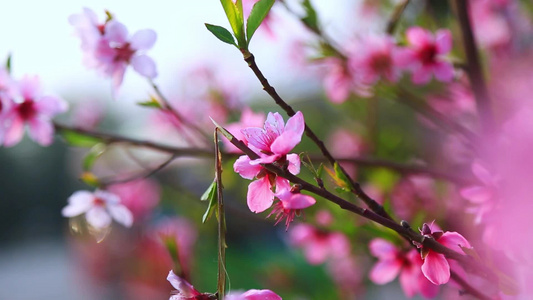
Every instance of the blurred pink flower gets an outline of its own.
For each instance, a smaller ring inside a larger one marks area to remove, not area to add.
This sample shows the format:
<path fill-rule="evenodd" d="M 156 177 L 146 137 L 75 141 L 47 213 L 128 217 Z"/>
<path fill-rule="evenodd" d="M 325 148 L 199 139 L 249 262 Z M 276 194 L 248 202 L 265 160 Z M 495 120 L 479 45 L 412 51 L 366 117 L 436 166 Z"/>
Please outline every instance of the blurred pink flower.
<path fill-rule="evenodd" d="M 168 300 L 194 300 L 209 299 L 208 297 L 203 295 L 193 287 L 190 283 L 183 279 L 179 277 L 171 270 L 168 275 L 167 279 L 176 290 L 172 291 L 172 295 Z"/>
<path fill-rule="evenodd" d="M 350 95 L 351 92 L 354 92 L 361 96 L 370 96 L 369 87 L 368 86 L 356 81 L 352 71 L 345 64 L 345 62 L 338 58 L 329 58 L 324 60 L 327 70 L 324 80 L 324 86 L 326 94 L 333 103 L 342 103 L 346 101 Z"/>
<path fill-rule="evenodd" d="M 103 119 L 104 115 L 103 107 L 96 101 L 90 100 L 79 102 L 74 108 L 71 117 L 71 121 L 75 126 L 83 129 L 90 130 L 95 129 Z"/>
<path fill-rule="evenodd" d="M 412 81 L 416 84 L 425 84 L 430 81 L 433 73 L 437 80 L 445 82 L 449 82 L 453 79 L 454 73 L 453 65 L 443 57 L 450 52 L 452 48 L 452 36 L 450 31 L 446 29 L 438 30 L 434 35 L 429 31 L 420 27 L 410 27 L 406 33 L 409 47 L 402 50 L 399 56 L 399 64 L 408 69 L 412 72 Z"/>
<path fill-rule="evenodd" d="M 129 209 L 133 215 L 135 221 L 139 221 L 149 215 L 159 202 L 160 196 L 160 187 L 156 182 L 148 179 L 138 179 L 140 180 L 131 181 L 124 183 L 114 184 L 108 187 L 109 192 L 116 194 L 121 199 L 121 203 Z"/>
<path fill-rule="evenodd" d="M 226 300 L 281 300 L 282 298 L 271 290 L 260 290 L 252 289 L 243 293 L 241 292 L 231 292 L 223 298 Z"/>
<path fill-rule="evenodd" d="M 432 213 L 437 209 L 435 204 L 439 198 L 437 193 L 434 179 L 430 177 L 422 175 L 411 175 L 402 179 L 396 184 L 391 193 L 391 203 L 396 214 L 403 219 L 410 219 L 414 215 L 420 211 L 424 211 L 426 213 Z"/>
<path fill-rule="evenodd" d="M 101 190 L 97 190 L 93 193 L 88 191 L 78 191 L 76 192 L 68 198 L 68 205 L 62 209 L 62 215 L 65 217 L 74 217 L 85 213 L 86 221 L 92 226 L 97 229 L 101 229 L 110 225 L 113 219 L 126 227 L 131 227 L 133 223 L 133 216 L 126 206 L 120 203 L 120 198 L 116 195 L 106 191 Z"/>
<path fill-rule="evenodd" d="M 348 62 L 350 66 L 356 73 L 361 82 L 366 85 L 374 85 L 380 78 L 385 79 L 391 82 L 397 82 L 401 76 L 401 71 L 398 65 L 399 55 L 399 51 L 392 36 L 387 36 L 369 35 L 361 40 L 351 53 Z"/>
<path fill-rule="evenodd" d="M 497 183 L 499 180 L 496 176 L 492 175 L 489 171 L 478 162 L 474 162 L 472 165 L 472 172 L 483 185 L 477 185 L 466 187 L 460 190 L 461 196 L 474 204 L 476 206 L 468 210 L 476 215 L 475 222 L 479 224 L 483 219 L 485 215 L 494 209 L 496 204 L 495 197 L 497 197 Z"/>
<path fill-rule="evenodd" d="M 327 142 L 330 147 L 331 152 L 335 157 L 340 158 L 356 158 L 362 155 L 366 151 L 363 139 L 359 136 L 356 132 L 343 129 L 336 129 L 333 133 L 329 135 Z M 351 175 L 356 176 L 357 174 L 357 169 L 355 163 L 344 162 L 340 162 L 341 166 Z"/>
<path fill-rule="evenodd" d="M 248 146 L 248 140 L 241 131 L 241 128 L 248 127 L 259 127 L 265 123 L 265 117 L 264 113 L 255 113 L 247 106 L 242 112 L 239 122 L 229 124 L 224 127 L 231 133 L 239 140 L 243 141 Z M 237 148 L 226 139 L 223 139 L 223 141 L 227 151 L 233 153 L 242 153 L 242 151 Z"/>
<path fill-rule="evenodd" d="M 36 75 L 32 77 L 27 76 L 22 78 L 18 84 L 17 98 L 8 105 L 8 109 L 5 113 L 6 130 L 4 144 L 7 148 L 13 146 L 20 142 L 24 134 L 24 128 L 27 123 L 30 137 L 42 146 L 48 146 L 53 142 L 54 127 L 51 120 L 54 116 L 67 110 L 68 104 L 58 97 L 46 95 L 42 95 L 39 79 Z"/>
<path fill-rule="evenodd" d="M 178 257 L 181 269 L 184 274 L 190 275 L 191 267 L 194 254 L 194 246 L 197 240 L 198 236 L 197 230 L 191 222 L 183 218 L 171 218 L 158 223 L 155 230 L 157 236 L 165 243 L 169 238 L 176 244 Z"/>
<path fill-rule="evenodd" d="M 404 292 L 407 297 L 412 297 L 419 292 L 426 298 L 434 298 L 438 293 L 440 289 L 425 278 L 421 270 L 422 260 L 418 252 L 414 248 L 408 252 L 403 252 L 398 249 L 390 242 L 380 238 L 376 238 L 371 241 L 369 247 L 373 256 L 377 257 L 379 261 L 375 264 L 370 273 L 370 279 L 377 284 L 385 284 L 390 282 L 399 275 L 400 284 Z"/>
<path fill-rule="evenodd" d="M 321 264 L 329 260 L 337 258 L 344 258 L 350 255 L 350 243 L 346 235 L 339 232 L 334 232 L 324 231 L 307 224 L 297 224 L 290 230 L 289 235 L 290 243 L 294 246 L 302 249 L 308 262 L 313 265 Z"/>
<path fill-rule="evenodd" d="M 434 284 L 439 285 L 447 283 L 450 278 L 450 266 L 445 256 L 430 249 L 422 248 L 421 251 L 423 262 L 421 269 L 425 277 Z M 460 253 L 464 253 L 461 247 L 467 248 L 471 248 L 469 242 L 460 234 L 456 232 L 451 232 L 433 231 L 430 225 L 424 223 L 420 232 L 428 238 L 432 238 L 443 245 L 451 249 Z"/>

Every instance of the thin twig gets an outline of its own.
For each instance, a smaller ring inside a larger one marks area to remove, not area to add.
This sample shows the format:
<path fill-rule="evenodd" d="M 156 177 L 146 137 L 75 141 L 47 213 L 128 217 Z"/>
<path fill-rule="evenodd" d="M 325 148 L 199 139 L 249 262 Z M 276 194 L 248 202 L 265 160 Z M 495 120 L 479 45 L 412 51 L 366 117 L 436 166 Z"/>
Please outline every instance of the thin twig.
<path fill-rule="evenodd" d="M 402 15 L 410 1 L 408 0 L 403 0 L 403 1 L 398 4 L 397 4 L 391 17 L 387 24 L 386 31 L 387 34 L 393 34 L 397 26 Z"/>
<path fill-rule="evenodd" d="M 491 300 L 493 299 L 489 297 L 479 291 L 475 288 L 473 287 L 456 273 L 452 271 L 450 273 L 450 278 L 460 285 L 462 287 L 462 291 L 459 291 L 465 294 L 469 294 L 482 300 Z"/>
<path fill-rule="evenodd" d="M 486 83 L 483 74 L 477 47 L 474 36 L 469 15 L 469 1 L 465 0 L 454 0 L 456 11 L 462 34 L 463 43 L 467 61 L 466 60 L 467 65 L 466 70 L 470 80 L 475 98 L 481 124 L 483 131 L 489 134 L 494 128 L 494 118 L 492 109 L 490 103 L 490 99 Z"/>
<path fill-rule="evenodd" d="M 116 179 L 116 177 L 107 179 L 102 179 L 99 181 L 102 186 L 103 187 L 111 185 L 120 183 L 124 183 L 136 180 L 150 177 L 157 173 L 167 166 L 178 157 L 174 154 L 171 156 L 162 163 L 156 167 L 152 169 L 147 172 L 145 172 L 137 174 L 124 178 Z"/>
<path fill-rule="evenodd" d="M 226 259 L 225 255 L 226 245 L 226 241 L 225 237 L 226 233 L 226 227 L 224 205 L 223 197 L 222 170 L 221 154 L 219 150 L 218 132 L 218 128 L 216 128 L 214 133 L 215 153 L 215 173 L 216 175 L 215 179 L 217 184 L 217 215 L 218 224 L 217 228 L 218 234 L 218 262 L 217 291 L 218 299 L 224 299 L 225 295 L 226 279 L 226 265 L 225 263 Z"/>

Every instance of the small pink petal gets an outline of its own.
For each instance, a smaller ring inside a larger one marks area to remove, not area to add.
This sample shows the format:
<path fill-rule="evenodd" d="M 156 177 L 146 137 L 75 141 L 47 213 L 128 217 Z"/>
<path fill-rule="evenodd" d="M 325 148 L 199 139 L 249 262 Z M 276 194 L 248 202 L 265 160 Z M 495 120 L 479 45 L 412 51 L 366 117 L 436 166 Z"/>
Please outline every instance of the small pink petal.
<path fill-rule="evenodd" d="M 282 298 L 270 290 L 261 290 L 251 289 L 241 295 L 240 299 L 245 300 L 282 300 Z"/>
<path fill-rule="evenodd" d="M 444 82 L 448 82 L 452 80 L 454 76 L 454 69 L 452 64 L 448 62 L 443 61 L 436 63 L 434 66 L 434 73 L 436 78 L 440 81 Z"/>
<path fill-rule="evenodd" d="M 431 67 L 427 66 L 422 66 L 413 71 L 412 78 L 412 82 L 416 84 L 424 84 L 428 83 L 431 79 L 432 72 Z"/>
<path fill-rule="evenodd" d="M 51 96 L 45 96 L 40 98 L 39 97 L 39 101 L 35 102 L 35 107 L 37 111 L 41 114 L 51 118 L 57 114 L 67 111 L 68 107 L 68 103 L 61 99 L 57 97 Z"/>
<path fill-rule="evenodd" d="M 435 36 L 435 42 L 437 50 L 438 53 L 442 55 L 447 53 L 451 51 L 452 47 L 452 35 L 450 31 L 450 30 L 445 29 L 441 29 L 436 32 Z"/>
<path fill-rule="evenodd" d="M 263 168 L 262 166 L 258 165 L 253 165 L 250 163 L 250 159 L 248 156 L 244 155 L 238 158 L 234 164 L 234 171 L 239 174 L 243 178 L 252 180 Z"/>
<path fill-rule="evenodd" d="M 123 81 L 125 71 L 126 71 L 127 64 L 124 62 L 116 62 L 115 69 L 113 70 L 112 77 L 112 81 L 113 89 L 114 93 L 117 93 Z"/>
<path fill-rule="evenodd" d="M 291 174 L 295 175 L 299 174 L 300 170 L 300 165 L 301 163 L 299 155 L 294 153 L 292 154 L 288 154 L 286 157 L 288 162 L 289 162 L 288 166 L 288 170 Z"/>
<path fill-rule="evenodd" d="M 156 65 L 154 61 L 149 56 L 145 55 L 135 55 L 131 60 L 131 64 L 136 72 L 137 72 L 141 75 L 151 79 L 155 78 L 157 75 Z"/>
<path fill-rule="evenodd" d="M 117 21 L 112 20 L 106 24 L 105 37 L 107 39 L 112 42 L 123 44 L 127 42 L 128 32 L 126 26 L 121 23 Z"/>
<path fill-rule="evenodd" d="M 178 276 L 171 270 L 168 275 L 167 277 L 167 281 L 169 281 L 174 288 L 179 292 L 179 296 L 187 297 L 185 298 L 187 299 L 192 298 L 196 296 L 201 295 L 200 294 L 190 283 L 183 279 Z"/>
<path fill-rule="evenodd" d="M 272 142 L 261 128 L 251 127 L 243 129 L 241 131 L 244 136 L 248 141 L 248 143 L 259 149 L 259 150 L 266 151 L 270 152 L 270 146 Z"/>
<path fill-rule="evenodd" d="M 270 131 L 270 130 L 277 136 L 281 135 L 284 131 L 284 121 L 282 116 L 278 113 L 277 112 L 273 113 L 269 112 L 265 123 L 265 130 Z"/>
<path fill-rule="evenodd" d="M 145 30 L 140 30 L 138 31 L 131 37 L 130 42 L 132 49 L 139 50 L 146 50 L 152 48 L 156 41 L 157 37 L 157 36 L 156 32 L 150 29 L 143 29 Z"/>
<path fill-rule="evenodd" d="M 492 185 L 493 183 L 493 177 L 489 171 L 478 162 L 477 161 L 472 164 L 472 171 L 475 176 L 482 182 L 486 185 Z"/>
<path fill-rule="evenodd" d="M 93 206 L 86 214 L 86 219 L 89 224 L 94 227 L 98 229 L 104 228 L 110 225 L 112 221 L 111 217 L 105 209 L 104 207 L 98 206 Z"/>
<path fill-rule="evenodd" d="M 370 280 L 377 284 L 385 284 L 391 282 L 399 273 L 403 263 L 399 260 L 379 260 L 373 267 L 370 272 L 369 276 Z"/>
<path fill-rule="evenodd" d="M 53 141 L 54 128 L 50 121 L 36 118 L 28 121 L 29 127 L 29 134 L 32 139 L 38 143 L 43 146 L 49 146 Z"/>
<path fill-rule="evenodd" d="M 430 32 L 420 27 L 410 27 L 406 32 L 406 36 L 409 43 L 409 44 L 413 45 L 417 47 L 422 47 L 428 44 L 433 42 L 433 38 Z"/>
<path fill-rule="evenodd" d="M 19 143 L 22 139 L 24 135 L 24 121 L 16 115 L 12 120 L 12 122 L 8 125 L 6 130 L 5 133 L 4 142 L 4 146 L 9 147 L 13 146 Z"/>
<path fill-rule="evenodd" d="M 272 152 L 279 154 L 286 154 L 294 148 L 301 140 L 302 135 L 304 131 L 305 125 L 303 114 L 299 111 L 292 117 L 288 120 L 283 133 L 279 136 L 275 140 L 270 147 Z"/>
<path fill-rule="evenodd" d="M 19 91 L 22 96 L 25 100 L 28 99 L 32 99 L 36 98 L 36 96 L 40 94 L 41 90 L 41 86 L 39 78 L 37 75 L 32 76 L 26 75 L 19 81 Z"/>
<path fill-rule="evenodd" d="M 482 186 L 472 186 L 474 187 L 464 188 L 460 190 L 460 195 L 464 198 L 474 203 L 478 204 L 485 203 L 491 200 L 493 196 L 493 191 L 490 189 L 486 187 Z"/>
<path fill-rule="evenodd" d="M 62 209 L 62 215 L 65 217 L 74 217 L 86 212 L 92 207 L 94 199 L 93 193 L 86 191 L 77 191 L 68 198 L 68 205 Z"/>
<path fill-rule="evenodd" d="M 253 160 L 249 163 L 253 165 L 265 164 L 269 164 L 274 162 L 280 158 L 282 156 L 280 155 L 277 154 L 273 155 L 266 155 L 262 156 L 258 159 Z"/>
<path fill-rule="evenodd" d="M 459 252 L 462 253 L 462 251 L 459 245 L 462 247 L 471 248 L 471 246 L 467 240 L 460 234 L 456 232 L 450 232 L 448 231 L 443 234 L 437 241 L 447 247 L 454 250 Z"/>
<path fill-rule="evenodd" d="M 110 205 L 108 206 L 108 210 L 114 220 L 120 224 L 124 225 L 126 227 L 131 227 L 133 223 L 133 216 L 130 210 L 125 206 L 121 204 L 116 204 L 118 205 Z"/>
<path fill-rule="evenodd" d="M 444 255 L 435 252 L 430 250 L 423 263 L 421 269 L 425 277 L 434 284 L 438 285 L 448 283 L 450 276 L 450 268 L 448 263 Z"/>
<path fill-rule="evenodd" d="M 250 183 L 248 187 L 247 198 L 247 203 L 249 208 L 252 212 L 259 213 L 264 211 L 272 206 L 274 195 L 272 191 L 268 176 L 262 178 L 254 181 Z"/>
<path fill-rule="evenodd" d="M 316 203 L 316 200 L 311 196 L 299 193 L 291 193 L 290 190 L 286 190 L 281 193 L 276 195 L 282 201 L 284 209 L 294 209 L 292 210 L 300 209 L 304 209 L 313 205 Z"/>
<path fill-rule="evenodd" d="M 371 254 L 376 257 L 380 259 L 391 259 L 397 256 L 398 250 L 395 245 L 388 241 L 384 239 L 380 238 L 375 238 L 370 242 L 369 247 Z"/>

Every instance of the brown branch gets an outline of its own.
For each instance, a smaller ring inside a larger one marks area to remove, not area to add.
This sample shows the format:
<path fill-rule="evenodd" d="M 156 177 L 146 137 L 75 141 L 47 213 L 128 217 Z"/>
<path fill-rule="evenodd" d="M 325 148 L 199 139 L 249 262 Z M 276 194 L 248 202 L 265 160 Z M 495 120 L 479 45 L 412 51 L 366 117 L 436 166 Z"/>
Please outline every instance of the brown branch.
<path fill-rule="evenodd" d="M 262 85 L 264 90 L 270 95 L 277 105 L 281 107 L 289 116 L 293 116 L 296 113 L 292 107 L 283 100 L 272 86 L 271 86 L 258 67 L 255 61 L 253 54 L 246 52 L 244 53 L 244 59 L 247 63 Z M 384 209 L 382 206 L 364 192 L 359 183 L 353 180 L 349 174 L 339 164 L 339 167 L 344 175 L 348 178 L 352 186 L 352 192 L 360 198 L 371 210 L 384 217 L 389 219 L 393 219 Z M 319 139 L 315 133 L 310 128 L 306 123 L 305 126 L 305 133 L 318 147 L 322 154 L 333 166 L 337 161 L 331 154 L 326 147 L 323 141 Z"/>
<path fill-rule="evenodd" d="M 408 0 L 404 0 L 398 4 L 397 5 L 394 10 L 393 14 L 392 14 L 390 19 L 388 22 L 386 29 L 386 33 L 389 34 L 393 34 L 402 15 L 410 1 Z"/>
<path fill-rule="evenodd" d="M 494 128 L 494 118 L 490 103 L 490 99 L 486 83 L 483 74 L 477 47 L 474 36 L 469 15 L 469 0 L 454 0 L 453 3 L 455 5 L 457 17 L 461 28 L 463 43 L 467 61 L 467 65 L 466 70 L 470 80 L 478 109 L 481 126 L 485 133 L 490 133 Z"/>
<path fill-rule="evenodd" d="M 428 238 L 412 230 L 410 227 L 399 224 L 389 218 L 384 217 L 367 209 L 362 208 L 326 190 L 316 186 L 290 173 L 285 168 L 281 168 L 275 164 L 264 164 L 263 167 L 279 176 L 287 179 L 292 183 L 300 185 L 301 189 L 308 191 L 338 205 L 342 209 L 349 211 L 382 225 L 393 230 L 403 237 L 412 242 L 418 243 L 429 249 L 442 254 L 461 263 L 467 270 L 472 271 L 484 277 L 493 282 L 499 282 L 496 276 L 490 269 L 467 256 L 450 249 L 439 243 L 432 238 Z M 252 160 L 260 158 L 255 152 L 246 146 L 243 142 L 233 137 L 230 142 L 251 158 Z"/>
<path fill-rule="evenodd" d="M 132 181 L 139 179 L 142 179 L 150 177 L 154 175 L 170 164 L 173 161 L 177 158 L 177 154 L 173 154 L 172 156 L 167 159 L 162 163 L 156 167 L 146 172 L 137 174 L 124 178 L 117 179 L 115 175 L 113 178 L 99 180 L 100 183 L 102 187 L 105 187 L 111 185 L 120 183 L 124 183 Z"/>

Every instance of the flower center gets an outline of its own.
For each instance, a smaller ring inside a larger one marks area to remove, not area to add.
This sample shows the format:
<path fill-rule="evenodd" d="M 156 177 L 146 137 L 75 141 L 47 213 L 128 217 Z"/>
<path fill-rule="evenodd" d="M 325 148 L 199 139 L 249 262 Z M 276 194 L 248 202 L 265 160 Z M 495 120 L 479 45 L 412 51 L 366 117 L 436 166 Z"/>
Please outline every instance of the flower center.
<path fill-rule="evenodd" d="M 424 65 L 429 64 L 431 64 L 435 62 L 435 58 L 437 54 L 437 50 L 435 46 L 436 45 L 426 45 L 421 49 L 419 50 L 418 55 L 419 58 Z"/>
<path fill-rule="evenodd" d="M 28 120 L 33 118 L 36 114 L 35 104 L 33 100 L 29 99 L 30 100 L 26 100 L 17 106 L 17 111 L 20 117 L 24 120 Z"/>
<path fill-rule="evenodd" d="M 130 44 L 131 43 L 125 43 L 124 45 L 117 47 L 113 48 L 115 49 L 115 54 L 114 61 L 116 62 L 123 61 L 129 63 L 131 58 L 135 52 L 135 50 L 131 49 Z"/>
<path fill-rule="evenodd" d="M 93 201 L 93 204 L 96 206 L 105 206 L 105 201 L 100 198 L 96 197 L 95 197 Z"/>
<path fill-rule="evenodd" d="M 389 71 L 391 67 L 392 63 L 391 56 L 385 53 L 380 53 L 373 56 L 372 55 L 371 62 L 371 66 L 374 71 L 378 73 L 383 73 Z"/>

